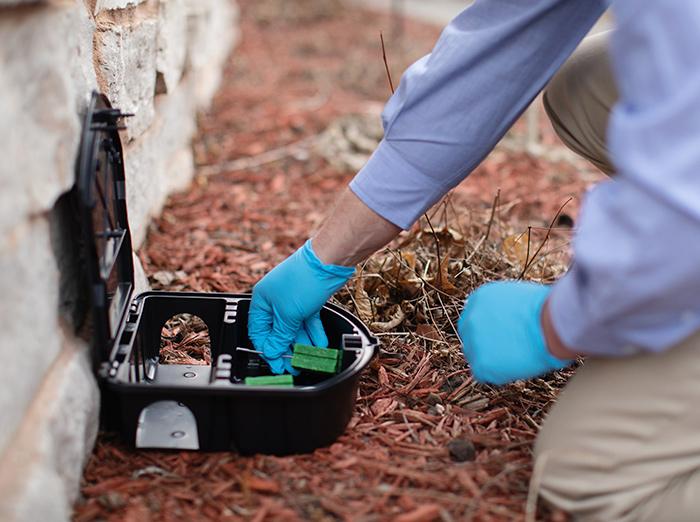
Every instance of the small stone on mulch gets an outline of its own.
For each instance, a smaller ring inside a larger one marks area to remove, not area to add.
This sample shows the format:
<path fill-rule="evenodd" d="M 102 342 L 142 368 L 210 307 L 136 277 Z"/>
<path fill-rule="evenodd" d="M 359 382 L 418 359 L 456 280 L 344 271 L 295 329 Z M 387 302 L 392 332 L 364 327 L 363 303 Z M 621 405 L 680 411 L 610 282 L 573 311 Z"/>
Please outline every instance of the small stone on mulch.
<path fill-rule="evenodd" d="M 451 459 L 456 462 L 463 462 L 475 460 L 476 454 L 476 450 L 474 445 L 470 440 L 462 438 L 458 438 L 450 441 L 447 445 Z"/>

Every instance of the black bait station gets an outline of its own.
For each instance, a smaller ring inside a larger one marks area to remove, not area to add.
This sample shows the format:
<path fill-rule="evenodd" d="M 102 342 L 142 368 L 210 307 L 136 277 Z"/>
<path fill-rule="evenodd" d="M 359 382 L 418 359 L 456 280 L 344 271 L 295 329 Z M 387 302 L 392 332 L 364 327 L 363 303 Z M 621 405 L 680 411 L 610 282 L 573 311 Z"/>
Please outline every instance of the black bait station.
<path fill-rule="evenodd" d="M 331 347 L 342 350 L 339 372 L 331 375 L 302 370 L 290 386 L 246 385 L 246 378 L 270 375 L 269 368 L 254 350 L 246 331 L 251 294 L 199 293 L 152 291 L 135 296 L 131 238 L 128 224 L 123 150 L 118 130 L 125 114 L 110 106 L 106 98 L 94 92 L 85 119 L 74 192 L 81 233 L 80 239 L 91 303 L 94 364 L 102 395 L 102 424 L 105 429 L 118 431 L 126 442 L 138 448 L 163 448 L 214 451 L 236 451 L 242 454 L 265 453 L 279 455 L 309 452 L 332 443 L 346 429 L 354 408 L 359 377 L 376 352 L 378 342 L 360 320 L 342 308 L 328 303 L 320 313 Z M 159 358 L 162 328 L 168 319 L 180 313 L 197 315 L 207 325 L 211 342 L 212 365 L 161 364 Z"/>

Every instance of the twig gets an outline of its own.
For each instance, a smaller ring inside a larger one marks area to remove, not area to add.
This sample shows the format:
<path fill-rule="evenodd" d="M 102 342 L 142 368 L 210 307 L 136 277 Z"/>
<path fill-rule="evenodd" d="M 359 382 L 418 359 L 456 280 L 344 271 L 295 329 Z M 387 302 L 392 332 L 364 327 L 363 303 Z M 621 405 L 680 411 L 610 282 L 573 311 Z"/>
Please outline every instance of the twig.
<path fill-rule="evenodd" d="M 565 207 L 573 198 L 569 197 L 560 207 L 551 222 L 547 230 L 545 237 L 537 249 L 534 253 L 531 260 L 526 259 L 526 263 L 524 268 L 518 279 L 522 280 L 525 275 L 527 271 L 534 262 L 542 249 L 548 240 L 555 223 Z"/>
<path fill-rule="evenodd" d="M 384 63 L 389 84 L 392 96 L 395 92 L 394 86 L 388 62 L 384 40 L 382 32 L 380 32 L 380 37 L 383 59 Z"/>
<path fill-rule="evenodd" d="M 427 213 L 424 216 L 428 224 L 433 236 L 435 242 L 437 259 L 437 278 L 438 286 L 441 287 L 443 286 L 442 281 L 442 264 L 440 248 L 439 239 L 429 217 Z"/>
<path fill-rule="evenodd" d="M 528 226 L 527 231 L 526 255 L 525 260 L 525 265 L 523 266 L 527 266 L 528 263 L 530 258 L 529 256 L 530 252 L 531 240 L 531 234 L 532 230 L 531 226 Z"/>
<path fill-rule="evenodd" d="M 500 189 L 498 189 L 492 205 L 490 217 L 487 225 L 487 229 L 485 234 L 480 238 L 471 254 L 465 259 L 464 263 L 466 266 L 470 262 L 486 241 L 489 237 L 491 228 L 495 218 L 495 213 L 497 208 L 500 201 Z"/>
<path fill-rule="evenodd" d="M 439 328 L 438 322 L 436 321 L 434 316 L 430 307 L 425 307 L 425 309 L 430 317 L 430 318 L 438 333 L 444 342 L 449 344 L 446 338 L 442 328 Z M 428 295 L 424 288 L 422 289 L 425 301 L 429 303 Z M 449 318 L 446 310 L 444 310 L 444 304 L 443 307 L 443 311 L 448 318 Z M 437 292 L 436 295 L 440 295 Z"/>
<path fill-rule="evenodd" d="M 452 195 L 453 195 L 453 192 L 449 192 L 446 199 L 446 202 L 453 215 L 457 218 L 459 214 L 455 208 Z M 458 230 L 462 236 L 467 236 L 460 220 L 456 218 L 454 223 Z"/>
<path fill-rule="evenodd" d="M 436 293 L 436 297 L 437 297 L 442 307 L 444 313 L 454 332 L 457 333 L 457 329 L 448 313 L 446 308 L 439 293 Z"/>
<path fill-rule="evenodd" d="M 394 283 L 394 288 L 398 290 L 400 289 L 400 278 L 402 270 L 402 266 L 399 263 Z M 401 250 L 401 248 L 397 248 L 398 254 L 400 258 L 403 258 Z"/>
<path fill-rule="evenodd" d="M 483 240 L 488 240 L 490 233 L 495 217 L 495 213 L 497 208 L 500 201 L 500 188 L 499 188 L 494 199 L 491 210 L 489 221 L 487 225 L 487 229 L 485 235 L 484 234 L 485 239 Z"/>

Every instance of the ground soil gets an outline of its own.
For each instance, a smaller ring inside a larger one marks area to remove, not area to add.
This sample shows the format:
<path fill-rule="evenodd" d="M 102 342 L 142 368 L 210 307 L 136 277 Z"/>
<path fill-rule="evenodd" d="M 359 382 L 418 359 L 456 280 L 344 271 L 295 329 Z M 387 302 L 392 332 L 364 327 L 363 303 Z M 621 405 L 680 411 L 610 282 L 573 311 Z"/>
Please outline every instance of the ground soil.
<path fill-rule="evenodd" d="M 85 473 L 74 516 L 76 521 L 210 520 L 215 521 L 338 520 L 417 522 L 435 520 L 515 520 L 524 517 L 531 466 L 531 446 L 544 413 L 567 378 L 565 373 L 496 390 L 473 382 L 463 362 L 447 310 L 442 322 L 408 315 L 392 332 L 384 332 L 382 353 L 362 377 L 356 412 L 345 434 L 333 445 L 308 455 L 281 458 L 269 456 L 243 457 L 230 453 L 134 451 L 110 433 L 101 433 Z M 378 34 L 383 30 L 395 83 L 406 64 L 430 50 L 440 31 L 436 27 L 395 19 L 324 0 L 240 0 L 242 40 L 228 62 L 223 83 L 210 111 L 201 117 L 195 151 L 199 174 L 189 189 L 170 198 L 139 254 L 154 287 L 174 290 L 245 292 L 264 274 L 293 251 L 318 227 L 336 195 L 352 177 L 351 170 L 339 168 L 307 144 L 341 117 L 354 114 L 376 115 L 389 94 Z M 524 231 L 546 229 L 559 208 L 571 197 L 561 229 L 570 226 L 584 188 L 598 178 L 586 164 L 550 161 L 499 147 L 443 205 L 452 214 L 435 212 L 433 225 L 467 253 L 488 243 L 489 260 L 483 253 L 472 261 L 492 280 L 518 273 L 518 244 Z M 451 253 L 446 277 L 454 277 L 454 301 L 460 303 L 473 283 L 463 283 L 465 260 Z M 431 238 L 421 221 L 405 240 L 423 241 L 415 253 L 431 249 Z M 173 322 L 164 341 L 169 351 L 186 337 Z M 540 507 L 539 518 L 562 520 L 564 516 Z M 353 309 L 354 286 L 339 299 Z M 539 267 L 542 280 L 562 272 Z M 544 142 L 554 144 L 556 140 L 543 123 Z M 459 240 L 450 226 L 468 227 Z M 486 243 L 476 241 L 486 228 L 491 232 Z M 202 359 L 199 351 L 186 355 Z M 522 122 L 512 132 L 523 132 Z"/>

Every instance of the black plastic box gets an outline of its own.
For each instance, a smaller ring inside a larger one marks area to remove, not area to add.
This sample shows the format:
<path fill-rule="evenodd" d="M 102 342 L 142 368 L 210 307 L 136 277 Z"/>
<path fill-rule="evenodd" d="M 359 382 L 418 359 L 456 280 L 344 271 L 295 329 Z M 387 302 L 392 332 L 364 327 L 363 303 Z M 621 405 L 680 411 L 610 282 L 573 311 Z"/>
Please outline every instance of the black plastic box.
<path fill-rule="evenodd" d="M 139 448 L 166 448 L 212 450 L 234 450 L 243 454 L 268 453 L 280 455 L 307 452 L 332 443 L 345 429 L 353 413 L 359 376 L 375 353 L 377 341 L 359 319 L 338 306 L 327 304 L 320 315 L 331 347 L 345 349 L 341 372 L 330 377 L 309 372 L 298 375 L 292 388 L 246 386 L 243 381 L 246 376 L 270 374 L 267 366 L 258 355 L 235 348 L 252 348 L 246 331 L 250 294 L 149 292 L 133 297 L 134 282 L 131 239 L 128 225 L 123 155 L 118 124 L 124 116 L 119 110 L 110 108 L 105 96 L 94 94 L 85 118 L 75 191 L 82 234 L 81 239 L 91 293 L 94 359 L 102 393 L 102 418 L 105 428 L 119 431 L 125 441 Z M 197 315 L 207 324 L 211 343 L 212 365 L 159 364 L 161 329 L 168 319 L 182 313 Z"/>

